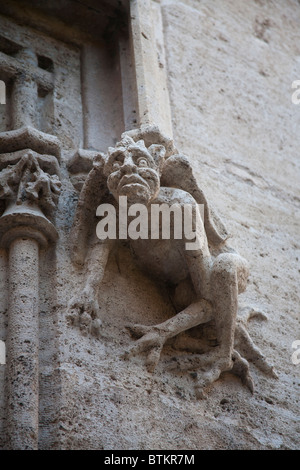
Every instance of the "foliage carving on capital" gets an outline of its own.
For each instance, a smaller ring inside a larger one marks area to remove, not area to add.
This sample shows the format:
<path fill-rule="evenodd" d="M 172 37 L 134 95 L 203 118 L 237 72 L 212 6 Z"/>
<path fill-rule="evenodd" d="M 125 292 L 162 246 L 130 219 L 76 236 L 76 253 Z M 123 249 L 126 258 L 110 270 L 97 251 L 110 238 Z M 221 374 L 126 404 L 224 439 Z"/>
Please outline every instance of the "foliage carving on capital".
<path fill-rule="evenodd" d="M 40 206 L 45 215 L 51 215 L 56 207 L 60 193 L 61 185 L 59 178 L 56 174 L 52 175 L 44 171 L 41 167 L 36 154 L 32 151 L 25 151 L 23 155 L 16 164 L 5 167 L 0 173 L 0 199 L 12 203 L 19 205 L 30 202 L 34 203 Z"/>

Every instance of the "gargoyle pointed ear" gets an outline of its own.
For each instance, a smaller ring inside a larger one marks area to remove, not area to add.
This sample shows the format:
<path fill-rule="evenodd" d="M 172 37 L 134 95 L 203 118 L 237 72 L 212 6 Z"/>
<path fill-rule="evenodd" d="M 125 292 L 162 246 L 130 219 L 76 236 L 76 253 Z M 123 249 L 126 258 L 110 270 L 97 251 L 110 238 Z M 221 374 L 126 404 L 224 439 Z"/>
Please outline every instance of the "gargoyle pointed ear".
<path fill-rule="evenodd" d="M 159 168 L 160 172 L 162 171 L 165 159 L 166 151 L 165 147 L 163 145 L 153 144 L 149 147 L 148 146 L 148 151 L 151 155 L 155 162 Z"/>

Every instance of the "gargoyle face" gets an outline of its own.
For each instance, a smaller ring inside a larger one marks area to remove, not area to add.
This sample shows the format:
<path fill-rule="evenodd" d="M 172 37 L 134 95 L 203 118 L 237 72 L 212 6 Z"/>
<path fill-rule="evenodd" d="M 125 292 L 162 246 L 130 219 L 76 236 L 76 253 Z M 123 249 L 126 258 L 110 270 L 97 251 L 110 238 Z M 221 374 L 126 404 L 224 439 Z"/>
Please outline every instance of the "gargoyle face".
<path fill-rule="evenodd" d="M 135 142 L 131 138 L 126 137 L 114 148 L 109 148 L 108 160 L 105 166 L 105 173 L 108 177 L 107 182 L 108 188 L 116 199 L 120 196 L 127 196 L 129 203 L 137 203 L 148 204 L 154 199 L 158 192 L 160 187 L 160 161 L 164 154 L 164 147 L 155 145 L 148 149 L 145 146 L 143 141 Z"/>

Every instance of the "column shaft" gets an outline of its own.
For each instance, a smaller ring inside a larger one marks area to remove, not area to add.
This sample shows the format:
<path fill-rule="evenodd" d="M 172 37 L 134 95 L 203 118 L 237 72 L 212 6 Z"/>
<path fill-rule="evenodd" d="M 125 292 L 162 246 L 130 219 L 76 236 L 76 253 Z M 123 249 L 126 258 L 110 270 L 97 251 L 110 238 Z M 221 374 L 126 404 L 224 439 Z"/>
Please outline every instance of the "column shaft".
<path fill-rule="evenodd" d="M 16 238 L 11 244 L 9 250 L 9 312 L 7 346 L 7 372 L 8 404 L 8 423 L 7 423 L 9 447 L 14 450 L 38 449 L 38 443 L 39 371 L 38 363 L 39 345 L 39 245 L 35 239 Z"/>

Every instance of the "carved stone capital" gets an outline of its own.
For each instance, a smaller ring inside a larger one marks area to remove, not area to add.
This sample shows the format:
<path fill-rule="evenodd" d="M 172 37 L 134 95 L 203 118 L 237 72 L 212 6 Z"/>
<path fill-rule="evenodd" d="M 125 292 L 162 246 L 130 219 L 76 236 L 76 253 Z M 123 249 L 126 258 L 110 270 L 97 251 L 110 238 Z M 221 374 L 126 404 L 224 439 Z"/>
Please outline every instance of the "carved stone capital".
<path fill-rule="evenodd" d="M 7 235 L 12 229 L 15 238 L 19 228 L 20 236 L 30 236 L 38 232 L 49 241 L 55 241 L 57 237 L 57 232 L 51 221 L 55 211 L 60 193 L 61 183 L 59 177 L 59 167 L 60 149 L 58 139 L 26 126 L 26 128 L 0 134 L 0 161 L 0 215 L 0 243 L 7 246 Z M 43 245 L 39 237 L 33 236 Z"/>

